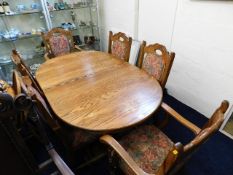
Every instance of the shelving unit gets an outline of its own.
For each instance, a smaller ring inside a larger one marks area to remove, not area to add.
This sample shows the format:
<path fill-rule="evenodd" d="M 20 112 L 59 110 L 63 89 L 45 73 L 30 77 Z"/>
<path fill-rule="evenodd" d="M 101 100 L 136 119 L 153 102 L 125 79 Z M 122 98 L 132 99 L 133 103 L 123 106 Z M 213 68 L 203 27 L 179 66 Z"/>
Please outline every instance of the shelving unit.
<path fill-rule="evenodd" d="M 34 11 L 36 10 L 31 10 L 31 11 L 17 12 L 15 12 L 11 14 L 1 14 L 0 17 L 12 16 L 23 15 L 31 14 L 38 13 L 43 13 L 41 12 L 43 11 L 39 10 Z"/>
<path fill-rule="evenodd" d="M 9 14 L 4 14 L 0 15 L 0 79 L 3 79 L 7 81 L 11 81 L 11 73 L 13 66 L 10 57 L 12 49 L 16 49 L 22 56 L 25 60 L 29 67 L 34 64 L 41 63 L 44 61 L 43 52 L 37 53 L 36 49 L 40 47 L 42 42 L 40 31 L 46 32 L 50 30 L 51 28 L 58 27 L 64 28 L 72 31 L 73 35 L 79 38 L 81 43 L 79 46 L 86 50 L 91 49 L 99 50 L 100 46 L 98 10 L 98 0 L 63 0 L 64 2 L 70 5 L 68 8 L 61 10 L 55 10 L 55 8 L 51 9 L 51 7 L 58 3 L 58 0 L 34 0 L 33 2 L 30 0 L 22 0 L 18 2 L 14 0 L 8 0 L 10 8 L 13 13 Z M 84 38 L 90 36 L 95 38 L 95 42 L 91 45 L 85 42 Z M 73 25 L 73 28 L 65 28 L 61 23 L 69 23 Z M 17 36 L 11 33 L 9 33 L 13 30 L 17 30 L 19 34 Z M 23 5 L 27 10 L 19 10 L 18 7 Z M 37 5 L 38 9 L 31 9 L 33 3 Z M 72 2 L 76 3 L 71 6 L 70 3 Z M 47 1 L 50 5 L 48 7 Z M 3 0 L 0 0 L 1 4 Z"/>
<path fill-rule="evenodd" d="M 16 37 L 18 38 L 12 39 L 13 38 L 5 39 L 7 38 L 0 39 L 0 43 L 7 42 L 13 42 L 17 40 L 21 40 L 26 39 L 37 37 L 41 37 L 41 35 L 39 34 L 31 34 L 29 35 L 21 35 Z"/>

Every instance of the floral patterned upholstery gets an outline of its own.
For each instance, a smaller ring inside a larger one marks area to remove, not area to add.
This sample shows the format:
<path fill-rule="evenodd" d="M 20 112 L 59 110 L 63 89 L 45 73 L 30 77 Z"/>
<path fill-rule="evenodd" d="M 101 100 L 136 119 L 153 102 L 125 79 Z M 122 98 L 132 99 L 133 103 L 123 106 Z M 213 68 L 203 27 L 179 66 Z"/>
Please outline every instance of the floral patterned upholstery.
<path fill-rule="evenodd" d="M 166 158 L 169 152 L 173 147 L 173 143 L 169 138 L 153 125 L 145 125 L 134 130 L 126 136 L 124 136 L 120 143 L 133 159 L 139 166 L 141 168 L 147 173 L 151 173 L 153 174 L 157 172 L 162 164 Z M 124 163 L 122 159 L 120 162 L 120 166 L 124 173 L 127 174 L 134 174 L 125 163 Z"/>
<path fill-rule="evenodd" d="M 58 36 L 54 36 L 49 39 L 50 46 L 52 51 L 55 56 L 58 56 L 66 54 L 70 52 L 70 44 L 66 36 L 64 35 L 56 35 Z"/>
<path fill-rule="evenodd" d="M 146 71 L 151 75 L 155 77 L 158 81 L 160 80 L 163 73 L 165 66 L 165 62 L 164 64 L 163 58 L 155 53 L 148 53 L 144 58 L 142 66 L 142 69 Z"/>
<path fill-rule="evenodd" d="M 111 51 L 113 55 L 119 58 L 123 59 L 125 58 L 127 49 L 124 43 L 120 41 L 116 40 L 118 41 L 114 41 L 112 44 Z"/>

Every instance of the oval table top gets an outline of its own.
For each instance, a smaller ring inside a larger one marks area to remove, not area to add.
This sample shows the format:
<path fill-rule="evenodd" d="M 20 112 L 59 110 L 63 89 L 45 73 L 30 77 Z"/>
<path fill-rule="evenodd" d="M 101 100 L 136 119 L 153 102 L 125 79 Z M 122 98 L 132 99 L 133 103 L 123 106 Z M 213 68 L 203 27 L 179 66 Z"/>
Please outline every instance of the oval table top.
<path fill-rule="evenodd" d="M 75 127 L 97 132 L 102 132 L 113 131 L 129 127 L 137 124 L 148 118 L 160 105 L 162 98 L 162 90 L 156 79 L 150 76 L 142 70 L 120 59 L 116 58 L 112 55 L 107 53 L 95 51 L 83 51 L 62 56 L 49 60 L 42 64 L 36 73 L 36 78 L 44 92 L 47 99 L 50 104 L 53 111 L 57 116 L 59 118 L 66 123 Z"/>

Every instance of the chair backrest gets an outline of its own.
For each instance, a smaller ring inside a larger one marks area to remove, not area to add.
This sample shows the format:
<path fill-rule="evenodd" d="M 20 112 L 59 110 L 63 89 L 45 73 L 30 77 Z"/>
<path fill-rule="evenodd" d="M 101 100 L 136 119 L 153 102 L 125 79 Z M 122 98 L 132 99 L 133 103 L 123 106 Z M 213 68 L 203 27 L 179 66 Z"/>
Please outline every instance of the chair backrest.
<path fill-rule="evenodd" d="M 162 88 L 164 88 L 168 78 L 175 56 L 175 53 L 171 52 L 170 54 L 167 50 L 166 47 L 158 43 L 146 46 L 146 42 L 144 41 L 141 46 L 138 64 L 138 67 L 143 69 L 144 70 L 149 74 L 155 77 L 159 82 Z"/>
<path fill-rule="evenodd" d="M 48 55 L 50 58 L 66 54 L 70 53 L 74 48 L 73 36 L 72 35 L 71 31 L 69 31 L 59 28 L 53 28 L 46 34 L 42 33 L 42 38 L 44 42 L 46 49 L 46 53 L 47 51 Z"/>
<path fill-rule="evenodd" d="M 27 75 L 27 72 L 26 72 L 28 69 L 26 65 L 21 57 L 16 50 L 12 50 L 12 53 L 11 58 L 13 62 L 16 66 L 17 70 L 21 73 L 22 76 Z"/>
<path fill-rule="evenodd" d="M 39 84 L 30 71 L 26 65 L 21 57 L 16 50 L 12 50 L 12 57 L 11 57 L 13 61 L 16 65 L 17 69 L 20 73 L 22 76 L 27 77 L 31 80 L 29 81 L 27 82 L 30 83 L 36 88 L 38 92 L 42 95 L 44 94 Z"/>
<path fill-rule="evenodd" d="M 53 145 L 50 141 L 47 135 L 47 132 L 43 124 L 43 122 L 41 122 L 42 115 L 39 111 L 37 107 L 35 105 L 35 101 L 34 101 L 28 96 L 24 94 L 20 94 L 14 101 L 15 107 L 16 105 L 17 110 L 26 111 L 30 111 L 30 115 L 31 121 L 32 122 L 34 123 L 34 127 L 36 127 L 37 134 L 37 138 L 39 135 L 40 140 L 44 145 L 49 155 L 56 166 L 60 173 L 58 174 L 67 175 L 75 175 L 62 159 L 60 156 L 53 147 Z M 40 172 L 47 169 L 45 167 L 49 165 L 52 162 L 48 162 L 48 160 L 40 164 L 39 168 Z M 52 174 L 56 174 L 59 172 L 55 171 L 57 172 L 53 172 Z M 37 173 L 32 173 L 35 174 Z"/>
<path fill-rule="evenodd" d="M 109 34 L 109 40 L 108 53 L 110 53 L 117 57 L 126 61 L 127 63 L 129 60 L 131 47 L 132 43 L 132 39 L 131 37 L 127 37 L 124 33 L 120 32 L 113 35 L 112 31 L 110 31 Z"/>
<path fill-rule="evenodd" d="M 41 113 L 42 114 L 41 117 L 44 121 L 45 122 L 54 130 L 58 129 L 59 127 L 59 126 L 53 116 L 54 116 L 51 111 L 51 108 L 47 105 L 47 101 L 44 98 L 38 91 L 38 90 L 31 85 L 26 83 L 27 79 L 28 78 L 24 77 L 23 78 L 21 81 L 21 86 L 25 94 L 26 94 L 34 100 L 36 101 L 36 105 L 38 109 Z"/>

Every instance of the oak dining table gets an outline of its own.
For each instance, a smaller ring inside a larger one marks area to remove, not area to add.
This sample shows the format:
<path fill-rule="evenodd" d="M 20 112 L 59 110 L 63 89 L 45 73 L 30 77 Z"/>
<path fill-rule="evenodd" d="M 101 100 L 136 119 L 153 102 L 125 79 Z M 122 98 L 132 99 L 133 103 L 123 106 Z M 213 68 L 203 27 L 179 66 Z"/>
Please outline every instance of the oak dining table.
<path fill-rule="evenodd" d="M 36 73 L 36 78 L 46 97 L 49 103 L 51 108 L 58 118 L 67 124 L 77 128 L 95 132 L 102 132 L 106 133 L 116 131 L 134 126 L 144 121 L 152 115 L 157 110 L 161 103 L 163 94 L 162 89 L 157 80 L 142 70 L 110 54 L 97 51 L 84 51 L 80 52 L 77 52 L 55 58 L 47 61 L 40 66 Z"/>

